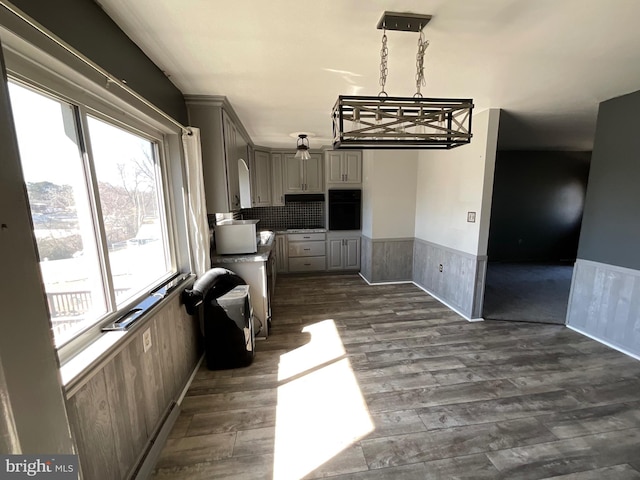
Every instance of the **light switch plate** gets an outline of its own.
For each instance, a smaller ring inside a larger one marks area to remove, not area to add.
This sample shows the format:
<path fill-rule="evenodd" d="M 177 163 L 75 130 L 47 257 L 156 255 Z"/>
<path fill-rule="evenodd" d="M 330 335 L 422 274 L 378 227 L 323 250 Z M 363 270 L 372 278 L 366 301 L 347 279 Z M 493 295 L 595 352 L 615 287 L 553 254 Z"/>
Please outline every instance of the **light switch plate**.
<path fill-rule="evenodd" d="M 151 347 L 152 345 L 151 332 L 149 327 L 146 331 L 144 331 L 142 339 L 143 339 L 143 351 L 146 353 Z"/>
<path fill-rule="evenodd" d="M 475 223 L 476 219 L 476 212 L 472 211 L 469 211 L 467 215 L 467 222 L 471 223 Z"/>

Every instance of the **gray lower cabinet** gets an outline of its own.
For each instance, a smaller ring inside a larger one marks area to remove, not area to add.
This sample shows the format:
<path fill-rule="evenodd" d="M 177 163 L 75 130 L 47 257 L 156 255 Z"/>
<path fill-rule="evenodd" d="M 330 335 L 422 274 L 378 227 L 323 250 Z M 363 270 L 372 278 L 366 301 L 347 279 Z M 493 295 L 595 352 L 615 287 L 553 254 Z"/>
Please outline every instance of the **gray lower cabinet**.
<path fill-rule="evenodd" d="M 308 234 L 289 234 L 287 240 L 288 272 L 299 272 L 322 271 L 326 270 L 326 233 L 310 233 Z"/>
<path fill-rule="evenodd" d="M 287 239 L 287 234 L 281 234 L 275 236 L 276 260 L 276 269 L 278 273 L 284 273 L 288 272 L 288 262 Z"/>
<path fill-rule="evenodd" d="M 331 236 L 327 242 L 327 248 L 328 252 L 327 265 L 327 270 L 360 270 L 360 249 L 361 242 L 359 234 L 358 236 L 338 237 Z"/>

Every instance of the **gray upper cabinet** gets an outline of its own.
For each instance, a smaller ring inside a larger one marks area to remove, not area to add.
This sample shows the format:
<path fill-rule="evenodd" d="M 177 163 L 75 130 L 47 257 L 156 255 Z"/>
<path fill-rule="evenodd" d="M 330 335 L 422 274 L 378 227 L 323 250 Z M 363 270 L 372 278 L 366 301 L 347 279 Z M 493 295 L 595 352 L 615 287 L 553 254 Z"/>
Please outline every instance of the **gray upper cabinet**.
<path fill-rule="evenodd" d="M 272 181 L 271 188 L 271 204 L 274 206 L 280 206 L 284 205 L 283 169 L 283 155 L 280 153 L 271 153 L 271 177 Z"/>
<path fill-rule="evenodd" d="M 228 199 L 229 211 L 237 210 L 241 209 L 239 180 L 238 161 L 241 157 L 242 148 L 242 140 L 239 136 L 236 126 L 223 109 L 222 114 L 223 119 L 224 147 L 224 156 L 227 175 L 228 189 Z"/>
<path fill-rule="evenodd" d="M 229 212 L 238 210 L 244 205 L 251 205 L 251 200 L 246 197 L 251 189 L 248 183 L 241 188 L 240 182 L 249 182 L 249 175 L 248 140 L 243 135 L 241 130 L 223 106 L 224 102 L 217 98 L 195 96 L 186 98 L 190 125 L 200 128 L 203 168 L 203 173 L 207 210 L 209 214 Z"/>
<path fill-rule="evenodd" d="M 270 154 L 264 151 L 256 150 L 253 155 L 251 173 L 252 187 L 252 205 L 257 207 L 264 206 L 270 206 L 272 203 L 272 171 Z"/>
<path fill-rule="evenodd" d="M 325 154 L 326 161 L 327 181 L 327 185 L 356 185 L 362 183 L 362 151 L 327 151 Z"/>
<path fill-rule="evenodd" d="M 323 166 L 322 155 L 317 153 L 310 153 L 310 160 L 303 160 L 295 158 L 295 153 L 284 153 L 284 193 L 288 194 L 309 193 L 323 193 Z"/>

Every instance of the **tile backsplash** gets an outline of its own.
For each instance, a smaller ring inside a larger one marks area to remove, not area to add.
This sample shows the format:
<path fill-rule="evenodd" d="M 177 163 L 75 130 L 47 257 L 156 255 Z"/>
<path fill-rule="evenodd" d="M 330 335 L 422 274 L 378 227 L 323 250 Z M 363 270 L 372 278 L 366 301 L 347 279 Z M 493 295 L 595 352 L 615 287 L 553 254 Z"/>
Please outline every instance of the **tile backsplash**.
<path fill-rule="evenodd" d="M 325 202 L 320 201 L 316 202 L 290 202 L 283 206 L 263 207 L 258 207 L 242 210 L 241 212 L 244 219 L 259 219 L 258 229 L 281 230 L 289 228 L 311 228 L 324 227 L 325 221 L 324 209 L 325 207 Z"/>

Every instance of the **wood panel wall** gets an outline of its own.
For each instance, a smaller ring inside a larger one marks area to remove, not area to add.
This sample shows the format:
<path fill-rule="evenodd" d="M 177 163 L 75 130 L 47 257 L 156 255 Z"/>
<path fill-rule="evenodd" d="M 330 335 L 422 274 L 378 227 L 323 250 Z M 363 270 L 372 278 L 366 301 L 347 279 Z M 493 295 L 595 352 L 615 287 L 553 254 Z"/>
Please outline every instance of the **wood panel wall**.
<path fill-rule="evenodd" d="M 487 257 L 473 255 L 416 238 L 386 239 L 371 239 L 363 235 L 361 247 L 361 274 L 371 283 L 402 281 L 411 281 L 428 291 L 470 319 L 481 318 Z M 439 265 L 443 265 L 443 272 L 439 271 Z"/>
<path fill-rule="evenodd" d="M 361 242 L 361 273 L 371 283 L 403 281 L 412 281 L 414 238 L 371 239 L 363 235 Z"/>
<path fill-rule="evenodd" d="M 130 478 L 154 436 L 185 386 L 199 359 L 201 350 L 197 317 L 189 317 L 180 301 L 179 296 L 175 296 L 159 309 L 145 326 L 133 333 L 127 345 L 103 368 L 69 398 L 67 407 L 72 431 L 77 447 L 84 479 L 119 480 Z M 143 350 L 142 334 L 151 328 L 152 346 L 145 354 Z"/>
<path fill-rule="evenodd" d="M 414 244 L 413 267 L 413 281 L 439 298 L 457 310 L 468 318 L 479 318 L 479 297 L 484 287 L 484 276 L 482 270 L 487 257 L 479 257 L 419 239 L 416 239 Z"/>
<path fill-rule="evenodd" d="M 587 260 L 578 259 L 575 265 L 567 315 L 567 325 L 594 338 L 640 358 L 640 271 Z"/>

